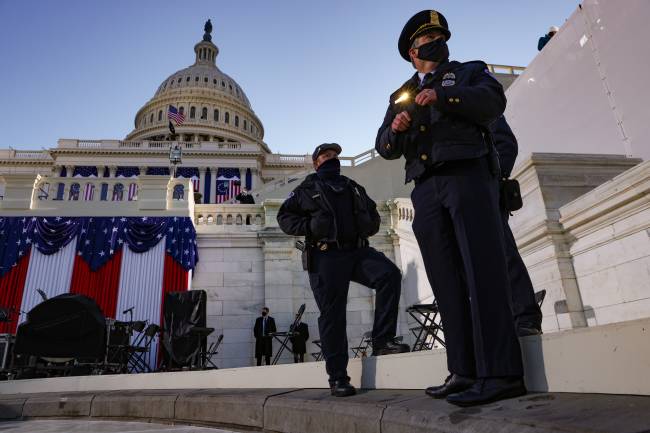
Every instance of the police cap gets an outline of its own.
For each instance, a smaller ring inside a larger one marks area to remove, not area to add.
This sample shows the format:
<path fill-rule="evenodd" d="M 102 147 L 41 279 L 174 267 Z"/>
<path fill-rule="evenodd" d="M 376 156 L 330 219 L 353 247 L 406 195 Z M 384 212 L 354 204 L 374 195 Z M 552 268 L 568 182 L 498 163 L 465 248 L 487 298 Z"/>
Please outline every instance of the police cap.
<path fill-rule="evenodd" d="M 342 149 L 340 145 L 336 143 L 324 143 L 316 147 L 312 155 L 312 160 L 315 161 L 321 153 L 327 150 L 332 150 L 336 151 L 337 155 L 341 153 Z"/>
<path fill-rule="evenodd" d="M 408 52 L 415 38 L 433 30 L 437 30 L 444 34 L 447 41 L 451 36 L 446 18 L 440 13 L 434 10 L 423 10 L 410 18 L 405 25 L 400 35 L 398 42 L 398 49 L 401 56 L 407 61 L 411 61 Z"/>

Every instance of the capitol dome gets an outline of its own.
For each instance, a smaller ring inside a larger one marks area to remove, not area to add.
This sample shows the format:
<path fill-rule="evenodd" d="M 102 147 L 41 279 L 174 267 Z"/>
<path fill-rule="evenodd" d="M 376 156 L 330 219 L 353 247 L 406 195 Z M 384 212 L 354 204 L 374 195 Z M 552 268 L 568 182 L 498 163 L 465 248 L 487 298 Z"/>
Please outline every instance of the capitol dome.
<path fill-rule="evenodd" d="M 153 97 L 137 112 L 134 122 L 135 129 L 127 135 L 126 140 L 165 140 L 170 138 L 167 115 L 168 106 L 172 105 L 184 114 L 185 120 L 183 124 L 175 127 L 176 135 L 174 139 L 180 141 L 256 142 L 268 149 L 262 140 L 264 134 L 263 125 L 252 109 L 249 99 L 237 82 L 218 68 L 216 64 L 219 49 L 211 40 L 212 25 L 207 21 L 203 40 L 194 46 L 196 58 L 194 64 L 172 74 L 161 83 Z"/>

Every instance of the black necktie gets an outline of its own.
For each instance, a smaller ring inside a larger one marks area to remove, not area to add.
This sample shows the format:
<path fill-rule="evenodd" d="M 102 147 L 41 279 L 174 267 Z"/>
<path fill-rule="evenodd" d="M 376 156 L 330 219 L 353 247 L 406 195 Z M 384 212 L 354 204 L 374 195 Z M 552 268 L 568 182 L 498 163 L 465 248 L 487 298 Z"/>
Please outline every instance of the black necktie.
<path fill-rule="evenodd" d="M 433 76 L 433 74 L 429 72 L 425 74 L 421 81 L 419 85 L 419 89 L 421 89 L 426 85 L 428 85 Z"/>

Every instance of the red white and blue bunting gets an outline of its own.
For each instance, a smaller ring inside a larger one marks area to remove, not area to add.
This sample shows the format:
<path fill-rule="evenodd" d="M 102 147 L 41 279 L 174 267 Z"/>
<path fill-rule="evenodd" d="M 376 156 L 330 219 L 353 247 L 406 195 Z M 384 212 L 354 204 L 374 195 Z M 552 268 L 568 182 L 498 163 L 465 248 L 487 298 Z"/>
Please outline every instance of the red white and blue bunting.
<path fill-rule="evenodd" d="M 94 298 L 106 317 L 129 321 L 131 316 L 122 313 L 133 306 L 133 320 L 143 320 L 160 325 L 164 293 L 188 290 L 190 286 L 189 276 L 198 261 L 196 234 L 190 217 L 0 217 L 0 307 L 8 308 L 16 312 L 13 322 L 0 323 L 0 333 L 14 333 L 18 324 L 24 320 L 24 314 L 18 315 L 20 311 L 27 312 L 41 301 L 40 290 L 49 298 L 64 293 L 78 293 Z"/>

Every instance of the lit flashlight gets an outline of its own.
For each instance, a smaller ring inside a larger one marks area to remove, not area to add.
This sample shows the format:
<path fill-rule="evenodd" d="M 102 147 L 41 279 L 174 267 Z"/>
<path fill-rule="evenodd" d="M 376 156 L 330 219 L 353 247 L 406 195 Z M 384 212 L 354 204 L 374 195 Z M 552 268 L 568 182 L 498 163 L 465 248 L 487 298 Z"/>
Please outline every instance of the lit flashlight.
<path fill-rule="evenodd" d="M 408 92 L 403 92 L 398 99 L 393 102 L 397 103 L 395 104 L 403 102 L 408 100 L 410 96 Z"/>

